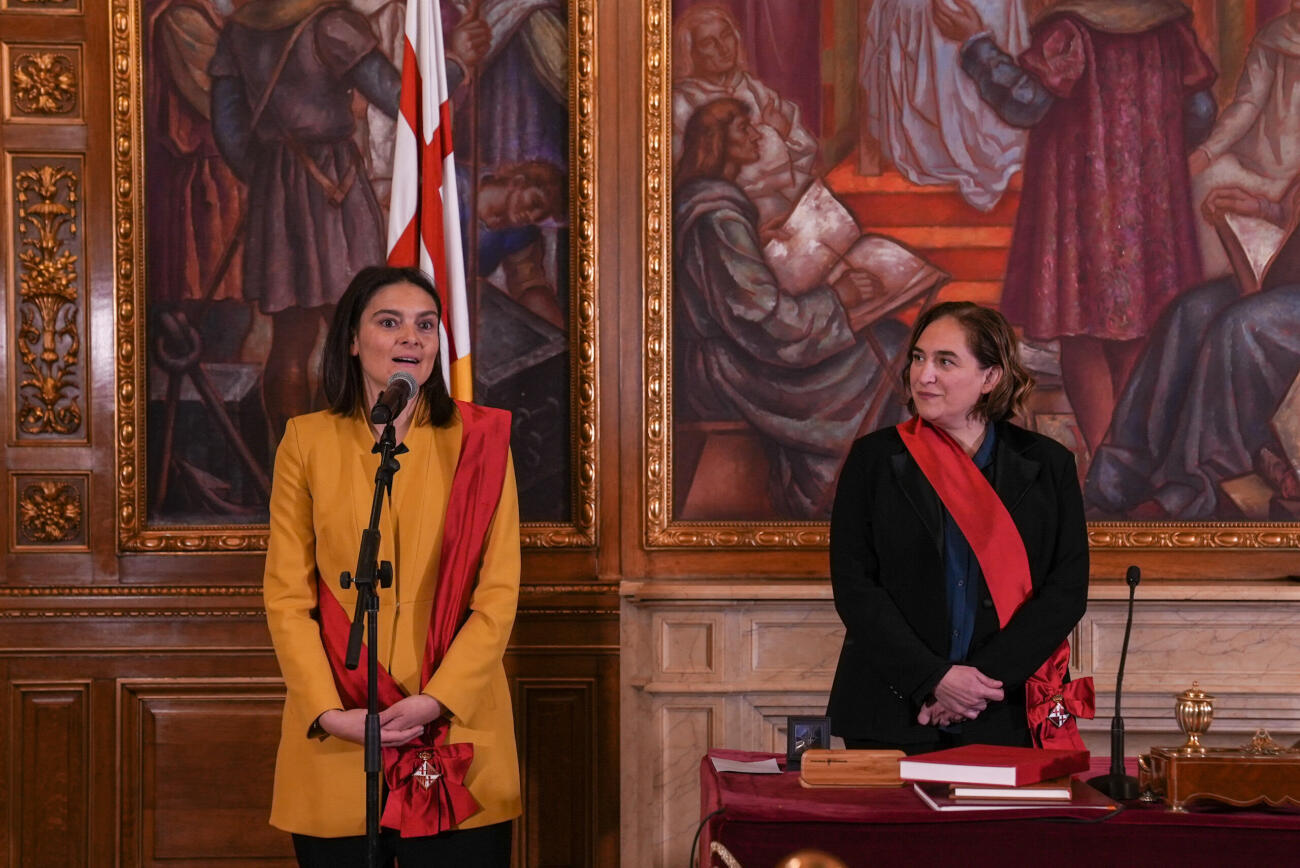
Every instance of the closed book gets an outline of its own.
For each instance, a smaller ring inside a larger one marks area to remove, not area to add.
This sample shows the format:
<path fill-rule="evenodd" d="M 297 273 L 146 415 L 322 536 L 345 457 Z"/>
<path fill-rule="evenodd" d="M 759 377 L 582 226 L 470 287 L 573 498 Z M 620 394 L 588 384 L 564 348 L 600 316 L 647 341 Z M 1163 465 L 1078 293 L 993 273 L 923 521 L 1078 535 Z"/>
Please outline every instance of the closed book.
<path fill-rule="evenodd" d="M 1026 799 L 1057 801 L 1070 801 L 1072 793 L 1070 777 L 1059 777 L 1026 786 L 997 786 L 970 784 L 950 784 L 948 793 L 951 798 L 962 800 L 992 801 Z"/>
<path fill-rule="evenodd" d="M 913 782 L 913 789 L 921 800 L 933 810 L 944 812 L 1013 811 L 1042 811 L 1047 816 L 1083 816 L 1095 811 L 1116 811 L 1117 803 L 1080 781 L 1075 779 L 1071 786 L 1072 796 L 1069 800 L 1037 799 L 1033 798 L 990 800 L 957 799 L 948 795 L 947 787 L 943 783 Z"/>
<path fill-rule="evenodd" d="M 1024 786 L 1048 779 L 1086 771 L 1089 765 L 1089 752 L 1085 750 L 1065 750 L 972 744 L 913 756 L 900 761 L 900 775 L 903 779 L 949 783 L 984 784 L 1003 786 Z"/>

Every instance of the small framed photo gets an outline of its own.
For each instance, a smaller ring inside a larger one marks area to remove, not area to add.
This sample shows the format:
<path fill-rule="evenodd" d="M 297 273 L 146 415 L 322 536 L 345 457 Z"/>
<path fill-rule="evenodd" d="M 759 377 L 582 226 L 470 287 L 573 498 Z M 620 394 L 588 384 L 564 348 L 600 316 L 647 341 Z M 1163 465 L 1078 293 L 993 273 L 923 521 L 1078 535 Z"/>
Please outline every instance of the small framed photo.
<path fill-rule="evenodd" d="M 801 755 L 810 748 L 827 749 L 831 747 L 831 718 L 824 717 L 789 716 L 787 720 L 787 770 L 798 770 L 801 766 Z"/>

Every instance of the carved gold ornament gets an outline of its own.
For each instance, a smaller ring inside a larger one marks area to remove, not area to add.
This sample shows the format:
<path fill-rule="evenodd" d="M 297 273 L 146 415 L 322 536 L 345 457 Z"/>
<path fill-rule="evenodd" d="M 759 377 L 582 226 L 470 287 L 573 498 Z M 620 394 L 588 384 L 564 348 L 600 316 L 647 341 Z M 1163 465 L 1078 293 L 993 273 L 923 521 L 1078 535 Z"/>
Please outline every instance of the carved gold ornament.
<path fill-rule="evenodd" d="M 83 510 L 80 495 L 74 485 L 50 481 L 42 481 L 26 486 L 19 498 L 19 509 L 21 529 L 28 538 L 43 543 L 55 543 L 71 539 L 76 536 L 80 528 Z"/>
<path fill-rule="evenodd" d="M 75 106 L 77 87 L 76 73 L 73 61 L 68 55 L 48 52 L 15 55 L 11 69 L 12 97 L 14 106 L 21 112 L 31 114 L 60 114 L 70 112 Z"/>
<path fill-rule="evenodd" d="M 24 373 L 19 385 L 18 425 L 24 433 L 72 434 L 81 426 L 82 414 L 77 402 L 76 366 L 80 347 L 77 314 L 77 257 L 65 247 L 66 239 L 77 234 L 78 177 L 70 169 L 49 165 L 18 172 L 15 181 L 18 216 L 21 315 L 18 349 Z"/>

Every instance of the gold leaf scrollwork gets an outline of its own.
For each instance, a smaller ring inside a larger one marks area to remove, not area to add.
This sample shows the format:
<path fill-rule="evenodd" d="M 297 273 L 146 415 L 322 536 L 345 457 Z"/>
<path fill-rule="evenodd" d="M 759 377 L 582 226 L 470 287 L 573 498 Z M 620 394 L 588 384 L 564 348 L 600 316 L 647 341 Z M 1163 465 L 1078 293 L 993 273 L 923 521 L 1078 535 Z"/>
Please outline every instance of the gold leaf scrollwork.
<path fill-rule="evenodd" d="M 28 538 L 43 543 L 55 543 L 71 539 L 77 535 L 81 525 L 83 508 L 80 495 L 74 485 L 50 481 L 42 481 L 26 486 L 19 499 L 19 509 L 21 529 Z"/>
<path fill-rule="evenodd" d="M 68 168 L 47 165 L 17 173 L 15 182 L 18 211 L 21 313 L 18 348 L 24 371 L 20 386 L 19 426 L 24 433 L 73 434 L 80 426 L 82 418 L 76 395 L 76 368 L 80 347 L 77 316 L 77 257 L 65 247 L 67 238 L 77 234 L 78 177 Z"/>
<path fill-rule="evenodd" d="M 71 111 L 75 106 L 77 86 L 75 67 L 70 56 L 49 52 L 40 52 L 29 54 L 16 54 L 11 66 L 12 96 L 14 107 L 22 112 L 30 114 L 62 114 Z"/>

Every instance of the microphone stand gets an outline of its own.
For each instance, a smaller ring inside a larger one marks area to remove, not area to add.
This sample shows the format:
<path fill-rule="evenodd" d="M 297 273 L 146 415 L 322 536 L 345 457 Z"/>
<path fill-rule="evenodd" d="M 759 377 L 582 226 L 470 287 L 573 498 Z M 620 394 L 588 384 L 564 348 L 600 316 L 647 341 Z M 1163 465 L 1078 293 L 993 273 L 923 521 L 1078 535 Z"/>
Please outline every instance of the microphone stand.
<path fill-rule="evenodd" d="M 1086 782 L 1092 787 L 1110 798 L 1118 800 L 1132 800 L 1139 796 L 1139 781 L 1125 773 L 1124 763 L 1125 749 L 1125 731 L 1121 711 L 1122 684 L 1133 618 L 1133 608 L 1136 589 L 1140 581 L 1140 569 L 1134 564 L 1127 569 L 1126 578 L 1129 589 L 1128 612 L 1117 679 L 1115 711 L 1111 726 L 1111 749 L 1109 774 L 1092 777 Z"/>
<path fill-rule="evenodd" d="M 380 776 L 382 765 L 380 726 L 376 685 L 378 680 L 377 654 L 379 597 L 377 588 L 389 588 L 392 582 L 392 564 L 387 561 L 378 564 L 380 541 L 379 523 L 385 494 L 391 495 L 393 475 L 401 468 L 395 456 L 397 450 L 394 425 L 388 421 L 374 450 L 380 454 L 368 529 L 363 531 L 355 573 L 341 572 L 340 583 L 345 590 L 355 583 L 358 594 L 351 628 L 345 666 L 354 671 L 358 666 L 364 630 L 370 636 L 370 649 L 367 655 L 367 710 L 364 739 L 364 767 L 366 775 L 366 827 L 368 868 L 377 868 L 380 864 Z"/>

